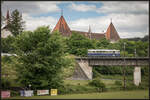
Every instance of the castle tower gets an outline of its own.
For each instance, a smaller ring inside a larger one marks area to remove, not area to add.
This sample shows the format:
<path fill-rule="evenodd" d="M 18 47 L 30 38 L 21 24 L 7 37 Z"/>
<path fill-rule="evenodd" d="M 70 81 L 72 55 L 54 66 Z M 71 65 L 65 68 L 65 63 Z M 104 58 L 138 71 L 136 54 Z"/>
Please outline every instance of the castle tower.
<path fill-rule="evenodd" d="M 110 40 L 110 42 L 115 42 L 119 40 L 120 38 L 117 31 L 116 30 L 112 22 L 112 19 L 111 22 L 108 28 L 107 29 L 106 34 L 105 32 L 106 39 Z"/>
<path fill-rule="evenodd" d="M 57 30 L 64 36 L 70 36 L 71 35 L 71 31 L 68 25 L 63 16 L 63 11 L 61 11 L 61 16 L 54 29 L 53 28 L 53 32 Z"/>

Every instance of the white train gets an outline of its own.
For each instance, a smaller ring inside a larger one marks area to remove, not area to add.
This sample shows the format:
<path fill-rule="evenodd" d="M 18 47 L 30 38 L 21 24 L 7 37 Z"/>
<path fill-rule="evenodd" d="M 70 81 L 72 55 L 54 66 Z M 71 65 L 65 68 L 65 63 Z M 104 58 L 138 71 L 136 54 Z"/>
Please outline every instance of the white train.
<path fill-rule="evenodd" d="M 101 56 L 108 57 L 106 56 L 112 57 L 110 56 L 115 57 L 120 57 L 120 50 L 110 49 L 89 49 L 88 52 L 88 56 Z"/>

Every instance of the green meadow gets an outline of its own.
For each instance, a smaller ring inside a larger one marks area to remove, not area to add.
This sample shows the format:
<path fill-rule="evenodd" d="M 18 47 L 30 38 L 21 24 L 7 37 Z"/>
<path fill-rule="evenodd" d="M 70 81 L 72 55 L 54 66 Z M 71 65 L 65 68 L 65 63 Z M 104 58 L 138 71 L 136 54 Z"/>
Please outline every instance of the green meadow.
<path fill-rule="evenodd" d="M 75 94 L 65 95 L 49 96 L 37 96 L 27 97 L 23 97 L 17 96 L 19 97 L 12 97 L 8 99 L 149 99 L 149 91 L 147 90 L 135 90 L 137 91 L 133 90 L 135 91 L 124 91 L 108 92 L 96 93 L 80 94 Z"/>

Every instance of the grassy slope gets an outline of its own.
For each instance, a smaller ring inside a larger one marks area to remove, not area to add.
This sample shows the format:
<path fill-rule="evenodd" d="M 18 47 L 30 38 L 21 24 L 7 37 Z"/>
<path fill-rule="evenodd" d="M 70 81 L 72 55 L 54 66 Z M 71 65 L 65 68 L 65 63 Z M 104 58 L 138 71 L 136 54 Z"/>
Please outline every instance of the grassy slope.
<path fill-rule="evenodd" d="M 65 84 L 78 85 L 79 84 L 83 86 L 88 85 L 89 80 L 65 80 L 65 82 L 64 80 Z M 102 81 L 106 86 L 106 88 L 110 88 L 110 87 L 114 86 L 115 80 L 102 80 Z M 89 85 L 89 87 L 90 87 L 90 86 Z"/>
<path fill-rule="evenodd" d="M 136 91 L 127 91 L 111 92 L 96 93 L 84 94 L 78 94 L 66 95 L 50 96 L 41 96 L 25 97 L 13 97 L 9 99 L 147 99 L 149 98 L 148 93 L 149 95 L 149 91 L 147 90 L 138 90 Z"/>

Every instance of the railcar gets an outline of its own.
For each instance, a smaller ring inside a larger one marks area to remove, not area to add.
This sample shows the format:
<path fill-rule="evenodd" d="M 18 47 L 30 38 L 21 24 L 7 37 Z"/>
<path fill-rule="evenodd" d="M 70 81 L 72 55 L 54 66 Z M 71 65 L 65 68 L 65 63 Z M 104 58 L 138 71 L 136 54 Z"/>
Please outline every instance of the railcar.
<path fill-rule="evenodd" d="M 108 57 L 120 57 L 120 50 L 110 49 L 89 49 L 88 52 L 88 56 L 95 56 Z"/>

